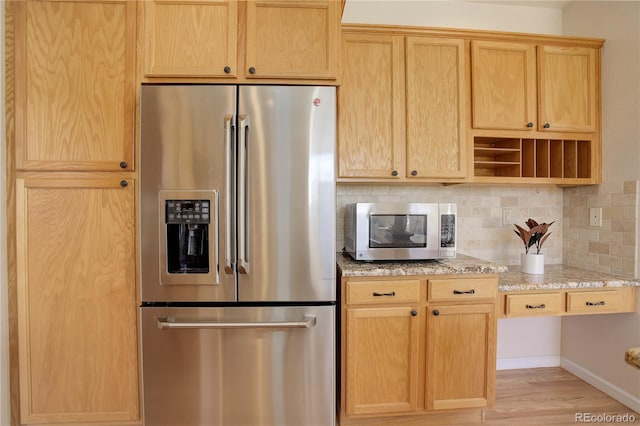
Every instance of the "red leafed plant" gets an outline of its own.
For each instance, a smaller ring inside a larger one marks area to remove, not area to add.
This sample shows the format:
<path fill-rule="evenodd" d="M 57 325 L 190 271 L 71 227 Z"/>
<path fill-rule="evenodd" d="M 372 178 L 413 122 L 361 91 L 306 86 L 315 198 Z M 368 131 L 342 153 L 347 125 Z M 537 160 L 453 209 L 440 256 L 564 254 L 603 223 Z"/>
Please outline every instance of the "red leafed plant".
<path fill-rule="evenodd" d="M 544 223 L 539 224 L 533 219 L 529 218 L 525 223 L 529 229 L 527 230 L 514 223 L 514 226 L 518 229 L 513 231 L 520 237 L 524 244 L 525 248 L 525 252 L 527 255 L 530 248 L 535 245 L 537 254 L 539 254 L 543 244 L 551 234 L 551 232 L 547 233 L 548 229 L 555 221 L 548 224 Z"/>

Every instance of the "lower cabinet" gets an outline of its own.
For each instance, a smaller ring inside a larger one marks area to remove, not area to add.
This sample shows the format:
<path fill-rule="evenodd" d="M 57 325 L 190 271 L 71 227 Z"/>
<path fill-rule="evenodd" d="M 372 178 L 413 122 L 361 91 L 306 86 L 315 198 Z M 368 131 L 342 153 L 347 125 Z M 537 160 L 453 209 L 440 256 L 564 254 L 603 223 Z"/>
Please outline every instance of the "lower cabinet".
<path fill-rule="evenodd" d="M 394 416 L 419 416 L 446 409 L 491 407 L 495 398 L 496 326 L 497 275 L 485 275 L 460 278 L 453 276 L 392 278 L 342 277 L 341 336 L 341 373 L 340 424 L 359 423 Z"/>
<path fill-rule="evenodd" d="M 347 328 L 346 345 L 348 369 L 346 379 L 347 415 L 372 414 L 381 414 L 415 412 L 417 405 L 418 374 L 419 320 L 417 309 L 409 306 L 385 307 L 347 309 Z"/>
<path fill-rule="evenodd" d="M 19 358 L 20 424 L 131 424 L 139 421 L 138 363 L 135 249 L 135 192 L 133 179 L 105 178 L 61 178 L 47 173 L 46 177 L 18 179 L 16 188 L 17 310 Z"/>
<path fill-rule="evenodd" d="M 496 333 L 496 324 L 495 303 L 483 304 L 430 306 L 427 309 L 427 327 L 426 408 L 430 410 L 460 408 L 483 407 L 491 405 L 495 397 Z"/>

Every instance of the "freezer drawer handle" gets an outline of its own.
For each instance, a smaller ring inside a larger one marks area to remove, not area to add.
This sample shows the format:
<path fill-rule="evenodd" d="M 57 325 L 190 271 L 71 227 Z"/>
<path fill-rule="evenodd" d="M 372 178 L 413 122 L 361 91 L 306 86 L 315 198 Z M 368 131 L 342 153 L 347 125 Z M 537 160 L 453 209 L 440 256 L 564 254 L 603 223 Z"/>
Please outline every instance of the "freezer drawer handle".
<path fill-rule="evenodd" d="M 310 328 L 316 325 L 316 316 L 304 316 L 303 321 L 285 321 L 263 322 L 226 322 L 204 321 L 200 322 L 188 321 L 182 322 L 176 321 L 174 317 L 158 318 L 157 324 L 159 329 L 277 329 L 300 328 Z"/>

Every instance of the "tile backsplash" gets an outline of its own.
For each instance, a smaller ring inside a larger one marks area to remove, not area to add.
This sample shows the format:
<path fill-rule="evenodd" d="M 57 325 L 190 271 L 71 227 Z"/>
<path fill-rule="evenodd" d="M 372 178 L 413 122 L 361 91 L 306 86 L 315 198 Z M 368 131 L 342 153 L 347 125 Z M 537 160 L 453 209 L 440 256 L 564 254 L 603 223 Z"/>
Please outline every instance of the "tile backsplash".
<path fill-rule="evenodd" d="M 636 228 L 639 185 L 637 181 L 628 181 L 624 182 L 606 182 L 596 186 L 566 188 L 564 194 L 564 234 L 563 255 L 565 264 L 609 273 L 633 276 L 635 272 Z M 590 208 L 602 208 L 602 227 L 590 226 L 589 222 Z"/>
<path fill-rule="evenodd" d="M 523 250 L 522 242 L 513 231 L 515 223 L 525 227 L 524 223 L 529 217 L 541 222 L 555 222 L 550 229 L 551 234 L 544 246 L 545 262 L 550 264 L 563 263 L 563 189 L 554 186 L 528 187 L 454 185 L 414 186 L 360 185 L 338 184 L 337 189 L 337 247 L 340 252 L 344 246 L 344 225 L 345 205 L 356 202 L 431 202 L 456 203 L 458 211 L 458 252 L 487 260 L 516 265 L 520 263 L 520 254 Z M 503 224 L 503 213 L 504 209 L 509 209 L 511 219 L 507 224 Z"/>

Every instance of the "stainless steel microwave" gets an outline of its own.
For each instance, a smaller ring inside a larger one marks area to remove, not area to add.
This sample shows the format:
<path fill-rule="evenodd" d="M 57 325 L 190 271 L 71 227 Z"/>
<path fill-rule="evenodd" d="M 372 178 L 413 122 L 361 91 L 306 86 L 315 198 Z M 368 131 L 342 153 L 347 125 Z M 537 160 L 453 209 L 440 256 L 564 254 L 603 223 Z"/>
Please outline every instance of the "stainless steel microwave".
<path fill-rule="evenodd" d="M 353 259 L 365 261 L 390 260 L 417 260 L 451 258 L 456 256 L 457 210 L 456 204 L 450 203 L 355 203 L 346 206 L 345 229 L 345 250 Z"/>

